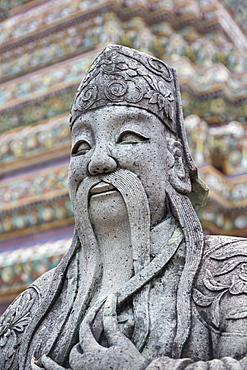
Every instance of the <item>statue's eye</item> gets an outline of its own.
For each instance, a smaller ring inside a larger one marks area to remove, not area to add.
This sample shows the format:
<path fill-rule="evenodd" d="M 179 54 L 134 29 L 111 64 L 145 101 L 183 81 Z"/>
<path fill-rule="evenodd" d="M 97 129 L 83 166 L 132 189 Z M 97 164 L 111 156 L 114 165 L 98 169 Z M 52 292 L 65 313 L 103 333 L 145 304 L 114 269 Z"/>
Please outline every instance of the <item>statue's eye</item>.
<path fill-rule="evenodd" d="M 85 140 L 81 140 L 77 142 L 72 149 L 72 153 L 71 151 L 72 156 L 82 155 L 87 153 L 91 148 L 90 144 L 86 141 Z"/>
<path fill-rule="evenodd" d="M 125 131 L 121 133 L 117 141 L 117 143 L 124 144 L 136 144 L 140 142 L 150 141 L 149 140 L 149 138 L 141 134 L 135 132 L 129 131 Z"/>

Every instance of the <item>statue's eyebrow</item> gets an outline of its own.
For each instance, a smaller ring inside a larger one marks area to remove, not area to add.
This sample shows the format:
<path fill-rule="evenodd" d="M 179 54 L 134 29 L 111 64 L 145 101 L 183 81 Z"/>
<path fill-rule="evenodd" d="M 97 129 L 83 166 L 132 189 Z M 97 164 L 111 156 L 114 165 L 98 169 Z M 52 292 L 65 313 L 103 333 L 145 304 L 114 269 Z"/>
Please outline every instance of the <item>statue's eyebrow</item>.
<path fill-rule="evenodd" d="M 127 121 L 131 121 L 135 120 L 139 121 L 141 119 L 149 119 L 150 117 L 150 113 L 144 110 L 140 109 L 138 109 L 138 112 L 133 112 L 132 114 L 128 114 L 127 112 L 127 114 L 123 116 L 123 122 Z"/>
<path fill-rule="evenodd" d="M 86 129 L 88 131 L 92 131 L 92 128 L 90 122 L 87 120 L 81 120 L 78 118 L 74 123 L 72 129 L 72 134 L 77 135 L 84 129 Z"/>
<path fill-rule="evenodd" d="M 145 126 L 138 123 L 139 124 L 136 124 L 132 122 L 125 122 L 125 126 L 124 124 L 120 129 L 118 134 L 120 134 L 120 136 L 123 132 L 128 131 L 142 135 L 147 135 L 149 131 L 147 127 L 146 129 Z"/>
<path fill-rule="evenodd" d="M 120 129 L 119 131 L 120 133 L 126 130 L 126 129 L 132 131 L 142 131 L 147 135 L 149 135 L 150 132 L 148 127 L 142 121 L 144 118 L 146 121 L 147 122 L 149 118 L 147 115 L 139 113 L 140 114 L 136 114 L 136 116 L 131 116 L 125 117 L 121 123 Z"/>

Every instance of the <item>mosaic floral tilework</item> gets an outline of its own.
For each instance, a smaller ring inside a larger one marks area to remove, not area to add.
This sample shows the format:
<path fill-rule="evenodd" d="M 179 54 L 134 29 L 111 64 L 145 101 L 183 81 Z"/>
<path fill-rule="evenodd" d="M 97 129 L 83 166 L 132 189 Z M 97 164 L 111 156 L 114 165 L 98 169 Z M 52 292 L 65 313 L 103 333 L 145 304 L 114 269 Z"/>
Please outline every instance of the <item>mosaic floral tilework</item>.
<path fill-rule="evenodd" d="M 198 166 L 202 166 L 211 163 L 214 167 L 218 168 L 226 175 L 235 175 L 247 173 L 247 125 L 237 121 L 233 121 L 221 126 L 211 127 L 197 115 L 190 115 L 185 118 L 185 123 L 189 145 L 192 155 Z"/>
<path fill-rule="evenodd" d="M 0 123 L 0 134 L 7 131 L 18 127 L 30 125 L 55 116 L 60 114 L 67 113 L 67 117 L 68 116 L 72 100 L 76 90 L 78 83 L 74 86 L 48 95 L 39 100 L 31 101 L 23 104 L 1 112 Z"/>
<path fill-rule="evenodd" d="M 74 83 L 78 83 L 89 67 L 97 52 L 94 52 L 89 55 L 87 54 L 60 64 L 55 66 L 57 68 L 52 67 L 24 76 L 20 78 L 9 81 L 0 85 L 0 104 L 4 104 L 4 107 L 8 107 L 8 105 L 14 105 L 19 104 L 24 101 L 36 99 L 54 90 L 54 86 L 57 89 L 63 87 L 63 88 Z"/>
<path fill-rule="evenodd" d="M 7 164 L 17 159 L 24 158 L 41 153 L 46 150 L 54 148 L 60 149 L 59 147 L 70 144 L 70 129 L 68 123 L 68 114 L 62 117 L 49 120 L 42 124 L 31 127 L 27 127 L 19 131 L 5 134 L 0 137 L 0 162 Z"/>
<path fill-rule="evenodd" d="M 50 198 L 57 196 L 58 192 L 62 190 L 67 193 L 68 164 L 64 164 L 53 168 L 48 168 L 42 171 L 37 172 L 33 172 L 29 175 L 25 175 L 15 179 L 0 183 L 0 211 L 3 211 L 4 209 L 19 205 L 18 202 L 21 202 L 22 206 L 24 200 L 28 203 L 36 200 L 45 199 L 46 195 L 49 194 Z"/>
<path fill-rule="evenodd" d="M 247 58 L 245 52 L 239 49 L 217 29 L 218 19 L 218 9 L 211 3 L 206 6 L 200 6 L 200 2 L 180 1 L 174 1 L 171 7 L 167 6 L 167 2 L 161 3 L 149 1 L 141 5 L 140 16 L 136 16 L 135 2 L 129 2 L 126 10 L 121 1 L 114 2 L 108 1 L 99 1 L 92 6 L 97 9 L 98 14 L 93 17 L 85 16 L 84 11 L 90 11 L 90 7 L 85 9 L 85 3 L 73 0 L 64 7 L 64 2 L 52 12 L 48 9 L 50 2 L 46 5 L 47 8 L 43 18 L 34 16 L 39 8 L 33 9 L 29 18 L 16 24 L 16 16 L 2 23 L 1 28 L 2 41 L 8 40 L 8 47 L 2 46 L 0 58 L 0 71 L 4 76 L 30 71 L 30 69 L 53 63 L 57 59 L 64 59 L 74 54 L 85 51 L 110 42 L 117 43 L 152 52 L 160 58 L 175 55 L 185 55 L 195 63 L 208 66 L 214 63 L 224 63 L 230 70 L 239 72 L 243 71 L 247 63 Z M 61 27 L 55 26 L 48 32 L 37 32 L 39 27 L 46 26 L 46 19 L 51 22 L 59 23 L 60 15 L 69 19 L 65 27 L 61 22 Z M 24 36 L 29 28 L 37 33 L 31 38 L 23 39 L 22 44 L 10 43 L 10 36 Z M 201 39 L 190 36 L 194 33 L 198 35 L 198 30 L 202 31 L 203 26 L 207 29 L 207 37 Z M 76 9 L 81 11 L 80 20 L 75 17 L 74 21 L 68 18 L 70 14 L 76 13 Z M 159 11 L 160 23 L 151 26 L 153 17 Z M 193 23 L 190 28 L 184 26 L 185 21 L 186 17 L 186 23 Z M 166 21 L 167 13 L 171 13 L 169 18 L 170 24 Z M 121 16 L 127 17 L 131 19 L 122 21 Z M 214 22 L 216 27 L 211 27 Z M 209 24 L 212 30 L 208 28 Z"/>
<path fill-rule="evenodd" d="M 11 251 L 7 251 L 0 254 L 0 294 L 9 289 L 10 287 L 15 289 L 22 288 L 32 283 L 36 279 L 44 273 L 53 268 L 57 265 L 63 255 L 68 249 L 71 243 L 71 238 L 54 241 L 50 241 L 43 244 L 39 244 L 26 248 L 21 248 Z"/>
<path fill-rule="evenodd" d="M 68 194 L 66 195 L 51 199 L 44 200 L 39 202 L 30 203 L 25 206 L 21 206 L 17 208 L 1 212 L 0 215 L 1 222 L 0 223 L 0 233 L 11 232 L 28 228 L 31 228 L 45 224 L 51 224 L 62 220 L 71 219 L 73 216 L 72 206 L 71 205 Z"/>
<path fill-rule="evenodd" d="M 96 6 L 98 6 L 102 3 L 105 3 L 105 0 L 94 0 L 93 2 L 89 0 L 63 0 L 63 3 L 59 0 L 51 0 L 42 4 L 37 7 L 33 7 L 23 13 L 15 15 L 0 24 L 0 43 L 13 40 L 13 39 L 26 36 L 31 33 L 38 31 L 44 27 L 46 28 L 50 26 L 55 25 L 70 16 L 74 16 L 77 11 L 84 10 L 88 11 Z M 27 2 L 27 0 L 8 0 L 10 8 Z"/>
<path fill-rule="evenodd" d="M 247 237 L 247 227 L 246 208 L 238 207 L 240 208 L 227 209 L 215 200 L 215 198 L 209 197 L 207 202 L 207 206 L 200 209 L 197 212 L 203 227 L 208 229 L 212 232 L 223 235 L 231 235 Z"/>

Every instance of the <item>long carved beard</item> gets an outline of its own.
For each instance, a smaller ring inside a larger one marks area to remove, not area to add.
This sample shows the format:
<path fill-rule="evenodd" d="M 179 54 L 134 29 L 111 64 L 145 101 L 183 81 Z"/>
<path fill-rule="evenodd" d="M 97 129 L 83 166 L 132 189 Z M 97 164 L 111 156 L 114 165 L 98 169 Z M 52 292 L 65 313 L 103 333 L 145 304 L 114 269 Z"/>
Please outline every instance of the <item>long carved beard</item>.
<path fill-rule="evenodd" d="M 148 200 L 141 182 L 136 175 L 129 171 L 121 169 L 113 173 L 100 175 L 86 178 L 78 187 L 76 194 L 73 201 L 73 205 L 77 229 L 82 248 L 82 257 L 83 263 L 82 282 L 84 286 L 84 298 L 99 289 L 102 271 L 102 260 L 97 242 L 89 216 L 89 192 L 92 187 L 101 181 L 111 184 L 119 191 L 125 203 L 127 211 L 130 229 L 131 243 L 132 247 L 133 267 L 135 274 L 145 267 L 150 261 L 150 216 Z M 149 330 L 148 301 L 149 283 L 133 297 L 133 304 L 135 323 L 133 335 L 131 339 L 138 349 L 141 350 L 143 346 Z"/>
<path fill-rule="evenodd" d="M 76 224 L 75 231 L 71 247 L 58 265 L 55 271 L 46 295 L 29 326 L 29 330 L 26 334 L 26 341 L 22 342 L 20 362 L 20 370 L 25 370 L 27 361 L 31 361 L 29 355 L 34 350 L 35 358 L 39 358 L 44 354 L 48 355 L 58 364 L 66 366 L 70 350 L 78 338 L 78 329 L 91 303 L 95 290 L 99 286 L 101 262 L 97 243 L 89 217 L 88 208 L 88 196 L 90 188 L 101 181 L 111 183 L 121 193 L 127 208 L 130 226 L 133 255 L 133 261 L 134 273 L 136 273 L 149 263 L 150 257 L 150 217 L 147 197 L 139 178 L 129 171 L 119 170 L 114 173 L 85 179 L 71 196 L 75 214 Z M 140 350 L 143 346 L 149 329 L 148 304 L 149 285 L 147 284 L 134 296 L 133 301 L 135 321 L 135 327 L 132 340 Z M 39 328 L 48 314 L 55 315 L 57 321 L 46 343 L 41 344 L 35 340 L 35 332 L 39 341 Z M 53 312 L 53 307 L 62 293 L 63 285 L 66 279 L 73 289 L 71 299 L 58 311 Z"/>

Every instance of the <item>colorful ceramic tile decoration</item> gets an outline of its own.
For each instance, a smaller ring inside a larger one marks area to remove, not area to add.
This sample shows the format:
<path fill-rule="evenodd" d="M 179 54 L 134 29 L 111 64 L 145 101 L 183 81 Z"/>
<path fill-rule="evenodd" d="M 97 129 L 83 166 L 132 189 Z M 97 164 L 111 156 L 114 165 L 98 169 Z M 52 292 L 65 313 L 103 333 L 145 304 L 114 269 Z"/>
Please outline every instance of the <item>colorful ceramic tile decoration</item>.
<path fill-rule="evenodd" d="M 128 46 L 152 54 L 177 70 L 181 92 L 188 142 L 202 178 L 211 187 L 207 205 L 197 211 L 206 233 L 247 236 L 247 44 L 246 31 L 247 7 L 244 0 L 98 0 L 94 1 L 86 0 L 10 0 L 0 22 L 0 243 L 0 303 L 8 300 L 8 294 L 17 293 L 43 272 L 55 266 L 67 247 L 72 236 L 73 214 L 67 187 L 68 164 L 71 147 L 69 121 L 69 111 L 76 88 L 96 55 L 110 42 Z M 46 240 L 45 245 L 32 240 L 35 234 Z"/>
<path fill-rule="evenodd" d="M 36 155 L 36 156 L 44 150 L 51 150 L 56 144 L 57 148 L 60 146 L 70 145 L 70 130 L 68 124 L 68 117 L 66 115 L 59 118 L 51 119 L 44 123 L 32 127 L 28 126 L 25 128 L 16 132 L 8 133 L 0 136 L 0 150 L 1 156 L 0 162 L 8 163 L 31 156 Z"/>
<path fill-rule="evenodd" d="M 20 230 L 25 230 L 25 232 L 33 232 L 32 227 L 36 230 L 38 226 L 46 225 L 50 225 L 50 227 L 56 227 L 65 223 L 61 221 L 64 221 L 68 224 L 72 223 L 73 219 L 73 213 L 68 194 L 64 194 L 66 195 L 57 196 L 51 199 L 46 199 L 41 201 L 37 201 L 33 203 L 28 203 L 27 205 L 17 206 L 13 209 L 9 208 L 8 210 L 1 211 L 0 216 L 2 220 L 1 225 L 0 223 L 1 240 L 8 236 L 8 237 L 18 235 Z"/>
<path fill-rule="evenodd" d="M 179 33 L 175 34 L 175 29 L 171 28 L 172 37 L 162 38 L 162 22 L 160 26 L 160 33 L 156 34 L 157 26 L 155 25 L 150 28 L 148 21 L 139 16 L 131 19 L 127 22 L 120 17 L 125 15 L 120 1 L 116 2 L 98 1 L 98 15 L 94 18 L 85 18 L 85 8 L 76 1 L 67 1 L 67 6 L 61 2 L 59 9 L 47 6 L 44 7 L 44 18 L 37 19 L 36 12 L 31 12 L 27 20 L 22 16 L 22 23 L 18 23 L 18 27 L 14 27 L 21 15 L 13 17 L 12 23 L 2 26 L 2 42 L 7 40 L 12 41 L 11 37 L 23 36 L 23 43 L 17 47 L 15 42 L 9 42 L 8 47 L 3 42 L 1 56 L 1 71 L 4 75 L 20 73 L 22 70 L 33 69 L 35 65 L 47 64 L 62 57 L 65 58 L 67 54 L 82 52 L 88 48 L 109 42 L 124 44 L 141 49 L 147 49 L 155 53 L 157 44 L 161 43 L 161 48 L 166 58 L 186 55 L 191 56 L 194 63 L 206 66 L 219 62 L 224 62 L 230 70 L 245 71 L 246 57 L 244 52 L 236 49 L 234 44 L 230 42 L 218 31 L 213 30 L 208 33 L 207 38 L 200 40 L 185 38 L 186 32 L 183 27 L 185 15 L 191 17 L 197 16 L 193 20 L 193 24 L 198 27 L 206 23 L 205 18 L 209 22 L 218 24 L 217 7 L 213 6 L 212 9 L 203 9 L 203 7 L 191 7 L 189 1 L 174 5 L 169 11 L 173 17 L 172 27 L 180 25 Z M 155 13 L 150 10 L 147 2 L 143 7 L 150 24 Z M 54 23 L 58 25 L 52 28 L 53 32 L 48 34 L 43 29 L 50 26 Z M 72 21 L 70 15 L 81 17 L 81 21 L 77 23 Z M 67 21 L 66 28 L 59 27 L 58 23 L 63 21 L 64 17 Z M 29 27 L 32 33 L 37 32 L 31 39 L 26 37 Z M 107 8 L 113 11 L 111 12 L 104 13 Z M 86 12 L 91 12 L 89 7 Z M 166 11 L 166 7 L 160 9 Z M 114 15 L 114 11 L 120 15 Z M 130 5 L 127 9 L 132 10 Z M 96 8 L 95 4 L 90 6 Z"/>
<path fill-rule="evenodd" d="M 25 289 L 30 283 L 47 271 L 56 266 L 63 255 L 68 249 L 71 242 L 71 238 L 67 239 L 61 239 L 57 241 L 50 241 L 43 244 L 36 244 L 32 246 L 11 251 L 6 251 L 0 254 L 0 294 L 2 295 L 11 287 L 13 291 L 17 291 L 21 289 Z"/>
<path fill-rule="evenodd" d="M 88 68 L 92 57 L 92 55 L 88 56 L 83 55 L 67 62 L 58 65 L 55 71 L 52 67 L 19 78 L 2 84 L 0 92 L 1 99 L 0 103 L 7 107 L 19 104 L 24 101 L 31 100 L 36 97 L 47 94 L 55 88 L 59 88 L 62 83 L 64 88 L 67 85 L 71 85 L 78 81 Z"/>
<path fill-rule="evenodd" d="M 67 192 L 67 187 L 68 167 L 66 162 L 66 165 L 59 166 L 48 168 L 44 170 L 31 173 L 31 174 L 16 178 L 14 182 L 10 180 L 4 181 L 0 183 L 0 210 L 3 210 L 9 207 L 12 202 L 15 206 L 20 200 L 23 203 L 24 200 L 29 198 L 33 200 L 40 199 L 41 196 L 45 196 L 45 194 L 51 194 L 54 192 L 55 196 L 60 190 L 64 190 Z"/>

